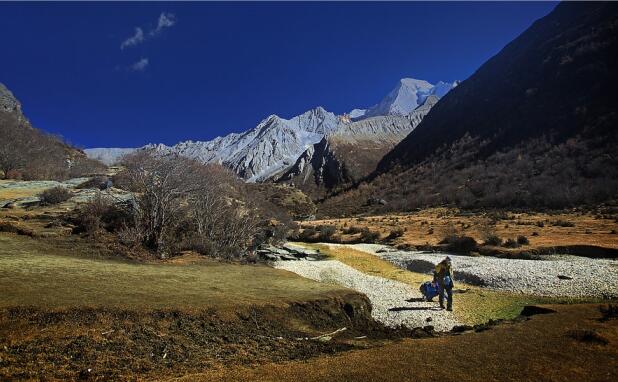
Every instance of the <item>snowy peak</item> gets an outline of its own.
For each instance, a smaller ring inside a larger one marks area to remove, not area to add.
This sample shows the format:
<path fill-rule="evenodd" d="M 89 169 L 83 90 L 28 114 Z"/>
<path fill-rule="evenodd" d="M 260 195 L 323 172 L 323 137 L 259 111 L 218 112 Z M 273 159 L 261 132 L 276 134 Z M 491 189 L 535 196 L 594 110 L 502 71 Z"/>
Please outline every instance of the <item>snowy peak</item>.
<path fill-rule="evenodd" d="M 427 98 L 431 95 L 442 97 L 458 84 L 458 82 L 450 83 L 441 81 L 434 85 L 427 81 L 410 78 L 402 78 L 390 93 L 376 105 L 368 109 L 363 118 L 382 115 L 396 115 L 403 116 L 408 114 L 424 103 Z"/>
<path fill-rule="evenodd" d="M 354 109 L 348 113 L 347 116 L 352 119 L 359 118 L 365 115 L 367 111 L 366 109 Z"/>
<path fill-rule="evenodd" d="M 391 147 L 405 137 L 422 119 L 433 105 L 455 85 L 441 81 L 435 85 L 423 80 L 404 78 L 399 81 L 397 85 L 380 103 L 369 109 L 354 109 L 348 114 L 338 116 L 322 107 L 318 106 L 291 118 L 286 119 L 274 114 L 269 115 L 253 128 L 240 133 L 233 133 L 207 141 L 184 141 L 173 146 L 157 145 L 146 145 L 141 149 L 151 149 L 163 154 L 170 153 L 192 158 L 203 163 L 217 163 L 225 165 L 247 181 L 261 181 L 278 177 L 296 163 L 302 155 L 325 139 L 353 147 L 353 152 L 364 150 L 368 143 L 375 149 L 369 168 L 380 159 L 385 149 Z M 92 149 L 85 152 L 90 156 L 108 163 L 112 163 L 132 149 Z"/>
<path fill-rule="evenodd" d="M 279 172 L 293 164 L 306 149 L 319 142 L 327 133 L 335 130 L 338 123 L 338 117 L 322 107 L 317 107 L 302 114 L 289 119 L 285 119 L 273 114 L 264 119 L 255 127 L 242 133 L 233 133 L 207 141 L 184 141 L 170 147 L 163 145 L 148 145 L 143 148 L 152 149 L 162 153 L 174 153 L 195 159 L 204 163 L 218 163 L 226 165 L 248 181 L 259 181 Z"/>

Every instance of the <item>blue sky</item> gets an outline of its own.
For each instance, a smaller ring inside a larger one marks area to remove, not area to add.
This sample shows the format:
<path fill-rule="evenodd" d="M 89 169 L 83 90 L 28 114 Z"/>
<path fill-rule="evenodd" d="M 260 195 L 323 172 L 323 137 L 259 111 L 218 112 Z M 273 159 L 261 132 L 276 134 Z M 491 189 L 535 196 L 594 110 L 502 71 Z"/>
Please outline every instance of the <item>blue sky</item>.
<path fill-rule="evenodd" d="M 271 113 L 288 118 L 319 105 L 338 114 L 377 103 L 404 76 L 431 81 L 465 79 L 485 61 L 539 18 L 550 12 L 557 3 L 160 3 L 0 3 L 0 33 L 3 47 L 0 62 L 0 79 L 22 102 L 25 113 L 37 127 L 62 136 L 81 147 L 132 147 L 152 142 L 172 144 L 182 140 L 208 140 L 220 135 L 250 129 Z"/>

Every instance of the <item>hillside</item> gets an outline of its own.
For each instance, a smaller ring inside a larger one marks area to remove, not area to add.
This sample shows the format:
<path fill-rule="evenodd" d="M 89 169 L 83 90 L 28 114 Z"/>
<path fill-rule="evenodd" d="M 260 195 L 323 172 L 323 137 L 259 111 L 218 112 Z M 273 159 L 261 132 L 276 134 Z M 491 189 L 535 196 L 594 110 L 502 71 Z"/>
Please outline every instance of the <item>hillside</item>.
<path fill-rule="evenodd" d="M 371 198 L 384 198 L 388 205 L 379 209 L 401 210 L 432 205 L 453 204 L 465 207 L 563 207 L 604 201 L 614 197 L 618 186 L 618 162 L 614 153 L 618 137 L 616 128 L 618 103 L 614 94 L 618 81 L 615 69 L 618 55 L 617 36 L 614 29 L 618 19 L 618 5 L 610 3 L 563 3 L 547 16 L 539 20 L 442 99 L 413 131 L 382 159 L 370 183 L 326 202 L 323 210 L 333 214 L 335 206 L 348 205 L 348 211 L 357 210 L 359 203 Z"/>
<path fill-rule="evenodd" d="M 0 83 L 0 178 L 51 179 L 64 179 L 77 176 L 86 173 L 94 173 L 103 169 L 102 164 L 87 157 L 84 152 L 65 143 L 59 138 L 46 133 L 33 127 L 30 122 L 23 114 L 21 104 L 9 89 Z"/>

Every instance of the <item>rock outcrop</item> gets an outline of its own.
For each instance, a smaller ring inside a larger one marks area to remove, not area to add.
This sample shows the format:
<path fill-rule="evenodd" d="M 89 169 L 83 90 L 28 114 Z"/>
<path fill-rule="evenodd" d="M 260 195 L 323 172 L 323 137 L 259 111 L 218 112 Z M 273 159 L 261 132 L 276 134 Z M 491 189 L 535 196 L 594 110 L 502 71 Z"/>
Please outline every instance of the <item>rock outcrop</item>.
<path fill-rule="evenodd" d="M 292 166 L 276 178 L 276 182 L 291 183 L 316 197 L 338 186 L 352 183 L 361 179 L 374 171 L 381 158 L 410 133 L 422 120 L 438 101 L 438 96 L 431 95 L 425 99 L 424 103 L 405 116 L 391 115 L 367 118 L 354 122 L 340 123 L 334 131 L 328 134 L 318 143 L 307 149 Z"/>
<path fill-rule="evenodd" d="M 0 111 L 9 112 L 14 112 L 22 114 L 20 102 L 17 100 L 13 94 L 4 84 L 0 83 Z"/>

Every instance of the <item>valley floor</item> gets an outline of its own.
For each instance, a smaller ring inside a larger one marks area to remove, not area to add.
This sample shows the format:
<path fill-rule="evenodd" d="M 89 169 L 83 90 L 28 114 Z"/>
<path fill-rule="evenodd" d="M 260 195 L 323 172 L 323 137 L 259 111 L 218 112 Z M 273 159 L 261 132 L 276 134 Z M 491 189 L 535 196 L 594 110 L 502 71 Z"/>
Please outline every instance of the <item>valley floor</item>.
<path fill-rule="evenodd" d="M 56 183 L 2 181 L 0 187 L 0 233 L 0 379 L 98 380 L 121 379 L 164 380 L 377 380 L 607 380 L 616 377 L 617 320 L 600 321 L 599 304 L 615 303 L 618 292 L 615 277 L 617 260 L 550 255 L 547 259 L 515 260 L 512 249 L 500 248 L 502 258 L 479 256 L 453 256 L 456 279 L 454 312 L 439 310 L 437 302 L 422 302 L 418 286 L 432 277 L 427 273 L 444 254 L 394 250 L 412 245 L 435 245 L 452 230 L 480 239 L 480 231 L 488 226 L 504 239 L 525 233 L 531 242 L 516 251 L 539 251 L 546 248 L 583 246 L 598 252 L 618 250 L 615 212 L 555 214 L 484 213 L 470 216 L 446 209 L 421 211 L 414 214 L 303 222 L 304 227 L 334 224 L 338 241 L 356 241 L 358 235 L 343 232 L 354 225 L 380 232 L 380 242 L 398 227 L 404 232 L 388 244 L 291 244 L 319 249 L 326 260 L 274 261 L 273 266 L 220 263 L 190 253 L 164 262 L 136 257 L 122 260 L 105 244 L 75 235 L 59 222 L 63 215 L 94 195 L 88 190 L 74 190 L 75 198 L 54 206 L 36 206 L 36 194 Z M 526 305 L 552 304 L 556 313 L 516 319 Z M 484 325 L 491 320 L 507 320 L 495 325 Z M 123 197 L 116 189 L 107 191 Z"/>
<path fill-rule="evenodd" d="M 318 220 L 302 222 L 302 228 L 328 226 L 334 226 L 336 231 L 332 239 L 344 243 L 359 241 L 359 234 L 350 232 L 357 232 L 364 228 L 380 234 L 380 238 L 384 239 L 394 231 L 401 230 L 401 234 L 390 241 L 393 246 L 436 246 L 448 235 L 455 234 L 472 237 L 481 244 L 487 235 L 494 235 L 505 241 L 520 236 L 526 237 L 529 243 L 512 249 L 500 245 L 488 249 L 506 256 L 524 252 L 533 253 L 567 253 L 595 257 L 618 257 L 618 210 L 614 207 L 599 207 L 591 210 L 553 211 L 542 212 L 536 211 L 465 211 L 453 208 L 431 208 L 408 213 L 394 213 L 382 215 Z"/>

